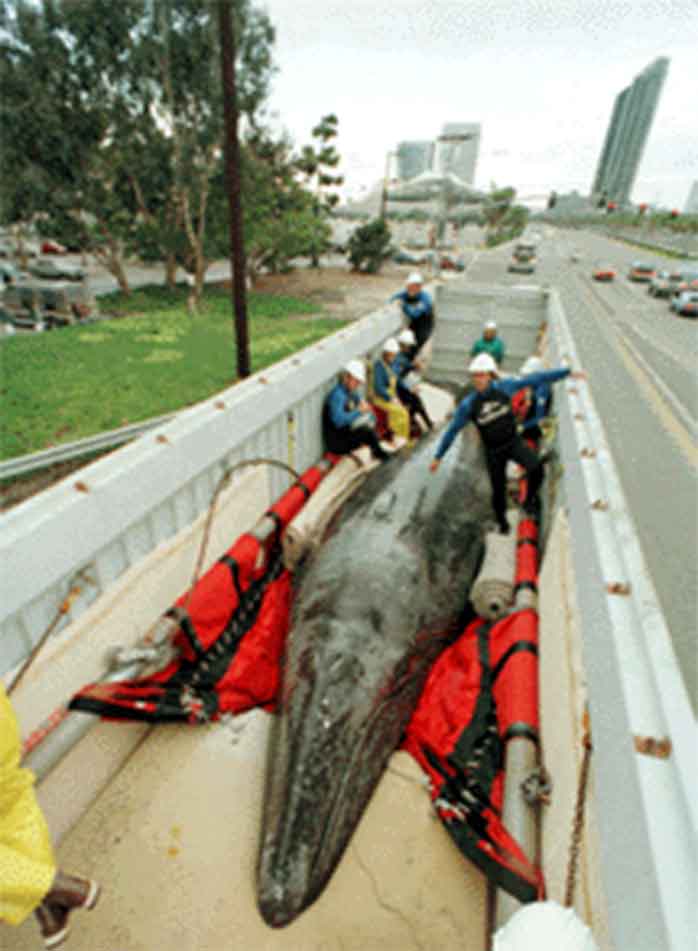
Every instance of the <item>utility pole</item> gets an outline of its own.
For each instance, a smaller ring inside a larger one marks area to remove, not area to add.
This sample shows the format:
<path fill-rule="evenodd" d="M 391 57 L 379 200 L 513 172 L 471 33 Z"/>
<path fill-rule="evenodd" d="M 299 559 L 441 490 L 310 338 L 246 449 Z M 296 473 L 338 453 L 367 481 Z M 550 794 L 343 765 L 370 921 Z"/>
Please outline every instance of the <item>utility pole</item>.
<path fill-rule="evenodd" d="M 387 203 L 388 181 L 390 170 L 390 160 L 393 153 L 389 152 L 386 153 L 386 163 L 384 176 L 383 180 L 381 197 L 379 217 L 385 221 Z"/>
<path fill-rule="evenodd" d="M 246 274 L 241 205 L 240 164 L 240 153 L 238 135 L 238 113 L 235 74 L 235 39 L 232 21 L 232 0 L 219 0 L 218 5 L 225 134 L 225 174 L 229 205 L 230 257 L 232 277 L 232 295 L 237 356 L 237 374 L 240 379 L 250 375 L 250 367 L 245 278 Z"/>

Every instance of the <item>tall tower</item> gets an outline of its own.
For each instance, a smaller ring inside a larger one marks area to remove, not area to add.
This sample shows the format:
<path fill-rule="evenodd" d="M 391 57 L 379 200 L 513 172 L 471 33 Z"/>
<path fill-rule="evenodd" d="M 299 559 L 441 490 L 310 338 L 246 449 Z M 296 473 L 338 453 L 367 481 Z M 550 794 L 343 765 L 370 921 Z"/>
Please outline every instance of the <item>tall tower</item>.
<path fill-rule="evenodd" d="M 694 181 L 684 208 L 684 213 L 689 214 L 694 214 L 698 213 L 698 181 Z"/>
<path fill-rule="evenodd" d="M 404 141 L 398 144 L 397 151 L 397 166 L 398 178 L 402 181 L 410 180 L 425 171 L 431 168 L 434 149 L 434 141 Z"/>
<path fill-rule="evenodd" d="M 669 66 L 669 58 L 661 57 L 652 63 L 627 87 L 617 96 L 592 187 L 592 198 L 602 196 L 621 205 L 628 203 L 662 88 Z"/>
<path fill-rule="evenodd" d="M 446 123 L 437 139 L 434 157 L 434 170 L 438 173 L 452 173 L 468 184 L 474 184 L 475 170 L 479 149 L 481 127 L 480 123 Z"/>

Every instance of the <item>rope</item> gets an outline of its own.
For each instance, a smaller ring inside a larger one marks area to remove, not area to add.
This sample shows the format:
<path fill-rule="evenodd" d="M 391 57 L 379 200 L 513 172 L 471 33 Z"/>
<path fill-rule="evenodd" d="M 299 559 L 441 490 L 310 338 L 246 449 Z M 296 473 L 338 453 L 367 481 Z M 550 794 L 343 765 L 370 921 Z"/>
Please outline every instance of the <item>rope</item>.
<path fill-rule="evenodd" d="M 584 712 L 584 733 L 582 741 L 584 749 L 578 784 L 567 873 L 564 906 L 573 907 L 580 848 L 583 832 L 584 815 L 592 748 L 590 732 L 588 711 Z"/>
<path fill-rule="evenodd" d="M 86 569 L 80 569 L 72 578 L 69 584 L 69 589 L 67 594 L 60 604 L 54 617 L 31 650 L 13 681 L 7 689 L 8 697 L 16 690 L 34 662 L 46 642 L 56 628 L 62 617 L 69 612 L 73 602 L 82 592 L 84 584 L 94 584 L 93 580 L 86 573 Z"/>
<path fill-rule="evenodd" d="M 207 515 L 200 547 L 191 583 L 186 597 L 183 606 L 186 609 L 193 592 L 194 587 L 199 579 L 209 538 L 215 507 L 221 493 L 234 473 L 240 469 L 248 466 L 269 465 L 278 467 L 292 475 L 295 481 L 300 481 L 300 474 L 288 464 L 271 458 L 259 457 L 241 461 L 225 471 L 220 478 L 214 491 Z"/>

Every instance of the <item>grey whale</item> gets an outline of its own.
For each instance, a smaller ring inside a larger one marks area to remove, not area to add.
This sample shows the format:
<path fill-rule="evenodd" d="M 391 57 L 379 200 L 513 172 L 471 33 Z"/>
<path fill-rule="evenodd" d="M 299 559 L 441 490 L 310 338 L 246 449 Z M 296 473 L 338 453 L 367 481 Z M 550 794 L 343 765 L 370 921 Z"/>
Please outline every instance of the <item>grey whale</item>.
<path fill-rule="evenodd" d="M 317 899 L 333 873 L 409 721 L 434 660 L 455 634 L 483 555 L 486 520 L 491 517 L 490 488 L 479 440 L 473 430 L 464 433 L 434 475 L 428 469 L 439 434 L 435 433 L 376 469 L 330 522 L 318 550 L 299 573 L 283 667 L 278 708 L 271 727 L 257 873 L 257 900 L 262 917 L 272 928 L 285 926 Z"/>

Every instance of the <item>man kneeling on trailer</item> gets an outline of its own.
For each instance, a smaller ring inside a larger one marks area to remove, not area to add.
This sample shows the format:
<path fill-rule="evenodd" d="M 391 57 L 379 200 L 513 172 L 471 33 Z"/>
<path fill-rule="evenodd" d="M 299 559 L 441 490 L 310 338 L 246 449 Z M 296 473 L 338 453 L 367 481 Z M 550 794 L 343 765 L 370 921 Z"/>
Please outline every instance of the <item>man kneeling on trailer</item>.
<path fill-rule="evenodd" d="M 366 383 L 365 365 L 359 360 L 351 360 L 345 365 L 338 382 L 329 393 L 323 405 L 322 421 L 323 437 L 326 450 L 338 454 L 346 454 L 363 445 L 368 445 L 374 457 L 382 460 L 388 458 L 390 454 L 381 447 L 375 430 L 376 421 L 369 404 L 359 393 L 359 388 Z"/>
<path fill-rule="evenodd" d="M 452 420 L 442 437 L 430 467 L 431 472 L 436 472 L 442 459 L 458 433 L 471 420 L 478 429 L 484 445 L 487 466 L 492 486 L 492 503 L 496 519 L 503 534 L 509 533 L 509 526 L 506 516 L 506 463 L 511 458 L 525 469 L 527 492 L 523 507 L 528 516 L 538 517 L 539 511 L 538 491 L 543 478 L 542 459 L 519 436 L 510 397 L 520 389 L 561 380 L 570 374 L 570 369 L 565 367 L 514 378 L 501 379 L 494 359 L 488 354 L 478 354 L 468 366 L 473 389 L 459 404 Z M 578 372 L 573 376 L 584 376 Z"/>

